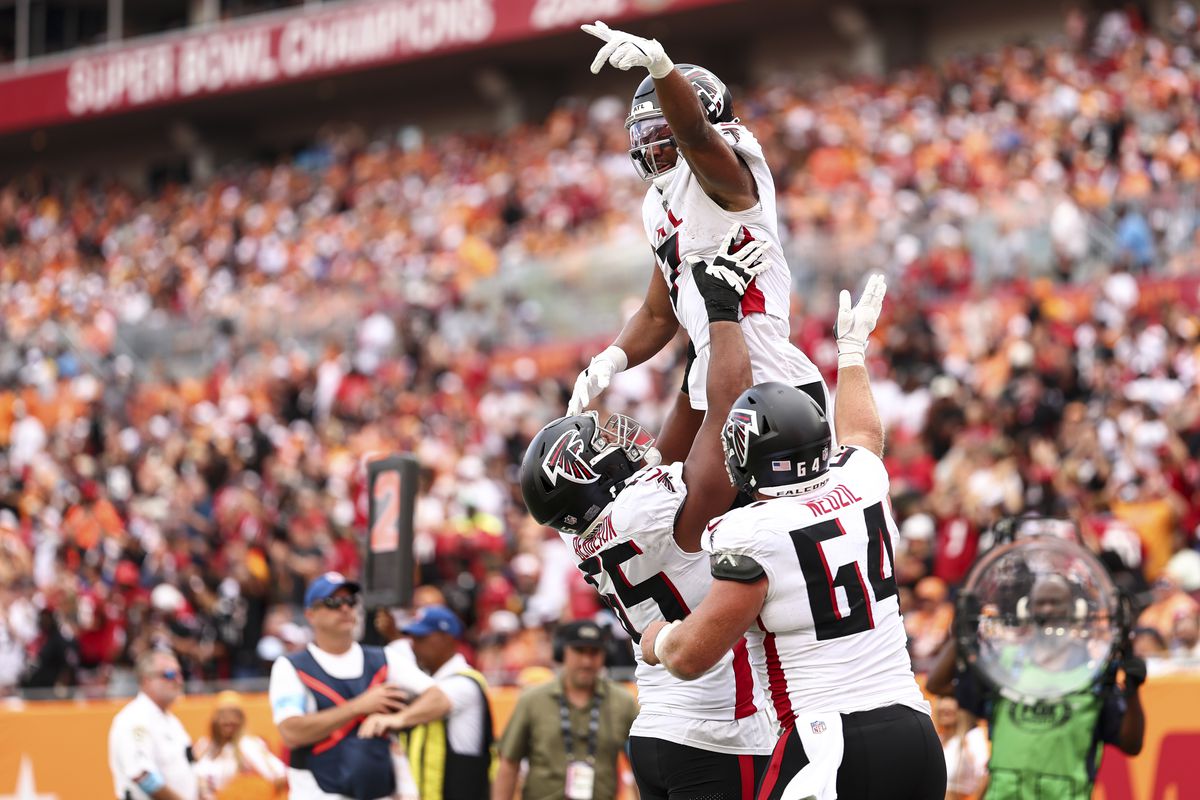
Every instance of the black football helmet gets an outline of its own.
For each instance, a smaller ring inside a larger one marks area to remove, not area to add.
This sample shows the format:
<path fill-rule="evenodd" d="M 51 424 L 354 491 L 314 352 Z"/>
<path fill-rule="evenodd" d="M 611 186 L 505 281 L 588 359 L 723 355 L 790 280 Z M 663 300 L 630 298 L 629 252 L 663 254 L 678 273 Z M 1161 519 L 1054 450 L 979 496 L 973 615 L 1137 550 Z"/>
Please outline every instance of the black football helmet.
<path fill-rule="evenodd" d="M 673 136 L 661 110 L 652 76 L 647 76 L 639 85 L 632 100 L 630 113 L 625 124 L 630 136 L 631 147 L 629 153 L 640 176 L 647 181 L 667 173 L 677 165 L 677 153 Z M 723 82 L 707 69 L 689 64 L 677 64 L 676 68 L 690 81 L 710 122 L 714 124 L 734 121 L 731 94 Z"/>
<path fill-rule="evenodd" d="M 602 428 L 595 410 L 578 415 L 559 418 L 545 426 L 532 440 L 522 461 L 520 479 L 523 498 L 530 514 L 539 523 L 576 536 L 588 534 L 602 512 L 615 498 L 628 478 L 641 468 L 643 459 L 657 457 L 657 451 L 653 449 L 654 438 L 629 417 L 613 413 Z"/>
<path fill-rule="evenodd" d="M 722 442 L 730 481 L 738 488 L 751 494 L 758 492 L 772 496 L 792 496 L 804 494 L 819 488 L 827 482 L 831 443 L 831 430 L 825 414 L 815 400 L 803 391 L 783 383 L 766 382 L 747 389 L 733 404 L 722 432 Z"/>

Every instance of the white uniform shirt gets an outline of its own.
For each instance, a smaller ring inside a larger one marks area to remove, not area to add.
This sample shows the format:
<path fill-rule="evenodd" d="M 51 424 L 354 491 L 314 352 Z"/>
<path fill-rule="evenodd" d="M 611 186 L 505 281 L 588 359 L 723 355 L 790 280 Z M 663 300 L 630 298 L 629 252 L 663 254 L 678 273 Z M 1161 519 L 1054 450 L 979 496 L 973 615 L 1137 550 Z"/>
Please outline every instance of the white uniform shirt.
<path fill-rule="evenodd" d="M 300 680 L 294 667 L 288 659 L 281 657 L 274 662 L 269 683 L 269 695 L 274 721 L 277 726 L 286 718 L 317 712 L 316 700 L 312 693 Z M 386 648 L 385 652 L 388 670 L 387 683 L 396 685 L 415 694 L 419 694 L 434 684 L 434 680 L 420 670 L 410 656 L 406 657 L 402 648 Z M 334 678 L 353 679 L 363 675 L 363 652 L 359 643 L 354 643 L 345 654 L 331 654 L 310 643 L 307 648 L 322 669 Z M 310 771 L 295 769 L 288 766 L 289 797 L 293 800 L 352 800 L 343 796 L 322 792 Z M 403 781 L 403 767 L 397 766 L 398 781 Z"/>
<path fill-rule="evenodd" d="M 243 770 L 239 770 L 239 757 L 245 771 L 262 777 L 272 782 L 286 777 L 286 767 L 271 751 L 266 742 L 259 737 L 244 733 L 236 742 L 227 742 L 216 755 L 210 753 L 206 743 L 202 743 L 198 749 L 195 769 L 201 788 L 213 796 Z"/>
<path fill-rule="evenodd" d="M 643 227 L 654 250 L 658 268 L 666 282 L 676 316 L 689 335 L 697 356 L 688 375 L 688 389 L 692 408 L 707 409 L 706 380 L 710 354 L 707 311 L 686 262 L 693 255 L 711 261 L 733 222 L 741 223 L 753 238 L 773 244 L 765 257 L 770 266 L 753 280 L 741 301 L 742 326 L 751 362 L 753 384 L 774 380 L 797 386 L 821 380 L 821 374 L 805 354 L 789 342 L 791 274 L 780 243 L 774 182 L 760 145 L 749 130 L 735 122 L 715 126 L 752 171 L 760 201 L 748 209 L 736 213 L 721 208 L 708 196 L 682 156 L 665 190 L 651 185 L 643 202 Z"/>
<path fill-rule="evenodd" d="M 448 744 L 455 752 L 466 755 L 481 755 L 485 720 L 484 707 L 484 698 L 479 685 L 474 679 L 459 673 L 472 668 L 461 654 L 455 654 L 433 674 L 433 679 L 451 701 L 451 711 L 446 720 Z"/>
<path fill-rule="evenodd" d="M 752 649 L 762 653 L 766 682 L 780 723 L 787 727 L 799 713 L 832 711 L 850 713 L 899 704 L 930 714 L 930 709 L 913 677 L 893 572 L 893 558 L 898 532 L 888 504 L 888 476 L 881 460 L 868 450 L 844 446 L 832 456 L 828 484 L 815 494 L 768 500 L 732 511 L 712 522 L 702 538 L 702 547 L 719 559 L 723 554 L 752 557 L 765 571 L 769 587 L 757 625 L 749 634 Z M 790 468 L 789 462 L 778 461 L 779 468 Z"/>
<path fill-rule="evenodd" d="M 990 745 L 984 728 L 975 726 L 961 734 L 953 736 L 942 744 L 947 766 L 947 790 L 959 793 L 964 796 L 977 794 L 987 775 L 987 765 L 990 755 Z"/>
<path fill-rule="evenodd" d="M 745 642 L 738 645 L 709 672 L 695 681 L 679 681 L 663 667 L 644 664 L 638 644 L 642 632 L 654 621 L 681 619 L 699 605 L 708 592 L 712 581 L 707 553 L 682 551 L 674 539 L 674 521 L 688 493 L 682 477 L 682 462 L 640 470 L 628 481 L 590 536 L 582 538 L 561 534 L 588 582 L 593 584 L 633 637 L 640 710 L 629 735 L 656 738 L 715 752 L 742 754 L 770 754 L 776 738 Z"/>
<path fill-rule="evenodd" d="M 115 797 L 120 800 L 130 797 L 136 800 L 149 800 L 149 796 L 138 787 L 134 780 L 144 773 L 157 773 L 164 781 L 164 785 L 186 800 L 196 800 L 198 796 L 198 781 L 188 754 L 192 741 L 179 719 L 169 712 L 162 709 L 144 693 L 140 693 L 116 714 L 110 727 L 108 747 L 110 769 L 113 775 Z"/>

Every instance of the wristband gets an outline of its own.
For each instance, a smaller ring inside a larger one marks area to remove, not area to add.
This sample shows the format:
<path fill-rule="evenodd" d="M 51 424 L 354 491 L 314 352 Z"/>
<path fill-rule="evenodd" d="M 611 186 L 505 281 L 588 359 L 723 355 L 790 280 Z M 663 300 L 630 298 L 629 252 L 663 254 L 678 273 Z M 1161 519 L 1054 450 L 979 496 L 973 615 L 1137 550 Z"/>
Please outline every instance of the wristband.
<path fill-rule="evenodd" d="M 659 663 L 665 667 L 665 663 L 662 650 L 671 632 L 681 624 L 681 620 L 677 620 L 670 623 L 659 631 L 655 639 L 653 650 L 655 656 Z"/>
<path fill-rule="evenodd" d="M 738 323 L 738 310 L 736 306 L 732 308 L 714 308 L 706 305 L 706 310 L 709 324 L 720 322 L 729 322 Z"/>
<path fill-rule="evenodd" d="M 151 771 L 146 773 L 135 782 L 140 789 L 148 795 L 152 795 L 157 791 L 165 786 L 165 778 L 156 772 Z"/>
<path fill-rule="evenodd" d="M 853 352 L 843 353 L 839 352 L 838 357 L 838 368 L 840 369 L 855 366 L 865 367 L 865 353 L 861 352 Z"/>
<path fill-rule="evenodd" d="M 657 79 L 665 78 L 675 67 L 672 61 L 664 53 L 661 58 L 652 63 L 647 69 L 652 78 Z"/>
<path fill-rule="evenodd" d="M 614 373 L 624 371 L 628 365 L 628 359 L 627 355 L 623 349 L 615 345 L 611 345 L 605 349 L 592 360 L 607 359 L 614 365 Z"/>

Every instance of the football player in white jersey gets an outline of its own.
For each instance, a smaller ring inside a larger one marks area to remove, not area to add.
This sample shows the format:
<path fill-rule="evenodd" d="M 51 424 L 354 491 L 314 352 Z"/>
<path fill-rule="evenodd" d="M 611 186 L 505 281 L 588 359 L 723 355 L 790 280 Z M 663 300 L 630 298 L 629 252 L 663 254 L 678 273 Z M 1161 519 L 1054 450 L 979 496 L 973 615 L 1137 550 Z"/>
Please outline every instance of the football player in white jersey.
<path fill-rule="evenodd" d="M 567 414 L 579 414 L 609 383 L 613 374 L 646 361 L 670 342 L 681 323 L 690 338 L 689 360 L 684 385 L 658 439 L 665 461 L 681 459 L 688 451 L 708 405 L 706 375 L 712 357 L 703 302 L 686 266 L 692 256 L 710 260 L 730 223 L 743 224 L 746 237 L 770 242 L 769 268 L 750 285 L 740 302 L 739 315 L 750 358 L 753 382 L 778 381 L 801 387 L 826 409 L 829 395 L 819 372 L 806 355 L 789 342 L 790 272 L 780 244 L 774 182 L 759 142 L 734 116 L 730 91 L 712 72 L 694 65 L 672 63 L 659 43 L 612 29 L 598 21 L 582 30 L 605 41 L 590 69 L 597 74 L 606 61 L 618 69 L 645 68 L 650 73 L 636 89 L 627 121 L 635 169 L 650 184 L 643 205 L 643 222 L 657 265 L 642 306 L 630 319 L 612 345 L 593 358 L 576 382 Z"/>
<path fill-rule="evenodd" d="M 614 414 L 602 428 L 595 411 L 559 419 L 544 427 L 531 443 L 521 466 L 521 492 L 534 519 L 559 530 L 587 581 L 594 586 L 636 643 L 651 623 L 683 619 L 705 596 L 713 582 L 699 541 L 709 519 L 729 509 L 736 493 L 725 476 L 719 429 L 735 397 L 751 383 L 749 359 L 736 314 L 741 294 L 709 272 L 703 262 L 691 267 L 708 307 L 710 344 L 721 369 L 711 371 L 708 380 L 709 412 L 686 461 L 660 465 L 651 437 L 628 417 Z M 639 663 L 636 672 L 640 712 L 630 732 L 630 760 L 643 800 L 748 800 L 777 736 L 745 645 L 731 645 L 706 676 L 690 684 L 675 679 L 664 669 Z M 735 267 L 731 282 L 741 291 L 763 263 L 751 268 Z M 732 257 L 749 264 L 759 257 L 765 243 L 753 242 Z M 738 236 L 736 225 L 723 249 Z M 728 259 L 714 261 L 719 271 Z"/>
<path fill-rule="evenodd" d="M 883 430 L 871 393 L 865 362 L 866 342 L 878 318 L 886 286 L 878 274 L 869 280 L 860 303 L 852 309 L 848 292 L 842 292 L 837 324 L 839 367 L 835 409 L 841 445 L 833 454 L 827 417 L 809 396 L 783 383 L 760 384 L 742 394 L 731 409 L 721 435 L 730 479 L 761 500 L 716 519 L 708 527 L 701 544 L 710 554 L 714 584 L 707 598 L 683 622 L 657 623 L 645 631 L 640 643 L 646 663 L 660 663 L 682 680 L 700 679 L 749 633 L 750 648 L 763 653 L 764 677 L 783 731 L 758 788 L 758 800 L 785 798 L 869 798 L 873 800 L 941 800 L 945 792 L 945 762 L 929 709 L 912 673 L 893 571 L 893 550 L 898 531 L 890 513 L 888 476 L 882 462 Z"/>

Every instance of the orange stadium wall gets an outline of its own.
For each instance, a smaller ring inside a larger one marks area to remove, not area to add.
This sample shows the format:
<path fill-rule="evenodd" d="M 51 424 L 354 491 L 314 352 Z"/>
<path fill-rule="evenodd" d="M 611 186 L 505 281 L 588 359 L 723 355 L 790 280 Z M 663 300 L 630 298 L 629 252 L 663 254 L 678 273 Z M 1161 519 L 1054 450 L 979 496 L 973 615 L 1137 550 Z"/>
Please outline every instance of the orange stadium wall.
<path fill-rule="evenodd" d="M 113 715 L 126 701 L 50 701 L 24 704 L 12 703 L 0 709 L 0 799 L 41 800 L 106 800 L 113 796 L 107 761 L 107 733 Z M 1195 763 L 1200 751 L 1200 675 L 1161 677 L 1150 682 L 1142 689 L 1147 719 L 1146 746 L 1139 758 L 1127 759 L 1109 747 L 1095 797 L 1099 800 L 1187 800 L 1200 797 L 1200 772 Z M 205 734 L 213 702 L 212 696 L 182 698 L 174 709 L 195 740 Z M 265 694 L 245 697 L 249 729 L 279 747 Z M 502 688 L 492 691 L 493 712 L 500 730 L 511 714 L 518 694 L 516 689 Z"/>

